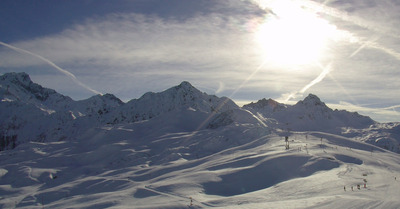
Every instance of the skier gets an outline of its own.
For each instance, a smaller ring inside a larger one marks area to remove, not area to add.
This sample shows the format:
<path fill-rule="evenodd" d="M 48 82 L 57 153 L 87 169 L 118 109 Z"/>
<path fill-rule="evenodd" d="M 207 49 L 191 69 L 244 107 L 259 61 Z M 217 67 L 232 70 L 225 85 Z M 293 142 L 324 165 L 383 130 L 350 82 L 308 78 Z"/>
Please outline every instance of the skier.
<path fill-rule="evenodd" d="M 191 197 L 189 197 L 190 201 L 190 203 L 189 207 L 192 207 L 193 205 L 193 198 Z"/>
<path fill-rule="evenodd" d="M 346 187 L 344 185 L 344 191 L 346 191 Z"/>

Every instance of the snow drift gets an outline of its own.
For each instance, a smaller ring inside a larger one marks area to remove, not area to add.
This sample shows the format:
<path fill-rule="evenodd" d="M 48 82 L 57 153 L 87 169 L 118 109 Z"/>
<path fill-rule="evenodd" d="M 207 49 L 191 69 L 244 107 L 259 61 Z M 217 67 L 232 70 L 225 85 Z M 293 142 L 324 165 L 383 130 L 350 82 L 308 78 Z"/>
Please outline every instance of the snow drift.
<path fill-rule="evenodd" d="M 400 203 L 398 199 L 400 166 L 400 157 L 387 146 L 398 146 L 399 123 L 378 124 L 368 117 L 345 111 L 331 110 L 316 95 L 311 95 L 294 105 L 287 105 L 264 99 L 241 108 L 228 98 L 214 96 L 201 92 L 187 82 L 158 93 L 149 93 L 125 103 L 111 94 L 97 95 L 83 101 L 75 101 L 54 91 L 33 83 L 26 73 L 9 73 L 0 77 L 0 143 L 0 208 L 7 208 L 217 208 L 367 208 L 399 208 Z M 288 137 L 289 149 L 285 149 L 285 137 Z"/>

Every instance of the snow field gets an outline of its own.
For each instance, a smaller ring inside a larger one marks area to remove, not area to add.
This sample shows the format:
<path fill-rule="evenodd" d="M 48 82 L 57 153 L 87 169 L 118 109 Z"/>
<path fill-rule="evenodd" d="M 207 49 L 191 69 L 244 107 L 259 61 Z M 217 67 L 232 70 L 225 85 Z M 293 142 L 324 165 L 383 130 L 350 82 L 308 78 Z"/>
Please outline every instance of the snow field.
<path fill-rule="evenodd" d="M 400 207 L 400 202 L 396 195 L 400 190 L 400 182 L 393 179 L 400 174 L 400 158 L 397 154 L 366 144 L 335 135 L 318 132 L 296 132 L 289 136 L 290 149 L 285 151 L 284 132 L 271 133 L 260 137 L 260 133 L 267 133 L 266 129 L 255 126 L 233 124 L 215 131 L 205 130 L 190 132 L 153 132 L 152 139 L 148 138 L 147 130 L 143 126 L 151 125 L 151 121 L 110 128 L 88 130 L 87 136 L 93 136 L 84 140 L 48 143 L 32 143 L 22 145 L 13 150 L 1 152 L 0 204 L 5 208 L 61 208 L 65 207 L 82 208 L 169 208 L 187 208 L 192 198 L 192 208 L 205 208 L 209 207 L 230 208 L 372 208 Z M 363 188 L 364 179 L 367 179 L 367 188 Z M 359 191 L 357 184 L 361 186 Z"/>
<path fill-rule="evenodd" d="M 26 74 L 9 74 L 1 78 L 14 89 L 2 89 L 1 116 L 5 118 L 2 143 L 5 150 L 0 152 L 0 208 L 226 208 L 400 208 L 399 191 L 400 155 L 372 145 L 375 138 L 383 146 L 395 146 L 399 123 L 378 124 L 367 117 L 352 113 L 330 109 L 313 94 L 291 107 L 271 100 L 262 100 L 245 108 L 240 108 L 227 98 L 220 98 L 202 93 L 186 82 L 160 93 L 147 93 L 138 99 L 134 99 L 125 104 L 112 95 L 95 96 L 86 100 L 76 102 L 51 90 L 32 83 Z M 14 144 L 5 145 L 4 139 L 11 141 L 15 138 L 21 139 L 15 149 L 9 150 Z M 285 136 L 289 137 L 290 149 L 285 149 Z"/>

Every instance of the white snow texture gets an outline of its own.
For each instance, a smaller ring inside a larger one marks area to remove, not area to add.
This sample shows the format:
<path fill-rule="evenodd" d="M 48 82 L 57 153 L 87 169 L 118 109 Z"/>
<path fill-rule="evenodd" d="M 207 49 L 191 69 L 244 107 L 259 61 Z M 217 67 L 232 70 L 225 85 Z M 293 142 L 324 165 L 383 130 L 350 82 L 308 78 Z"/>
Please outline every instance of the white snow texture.
<path fill-rule="evenodd" d="M 377 123 L 368 117 L 342 110 L 332 110 L 315 95 L 310 94 L 303 100 L 294 105 L 281 104 L 271 99 L 265 99 L 239 107 L 229 98 L 210 95 L 199 91 L 187 81 L 159 93 L 150 92 L 137 99 L 133 99 L 125 103 L 111 94 L 97 95 L 85 100 L 77 101 L 32 82 L 26 73 L 7 73 L 0 77 L 0 208 L 228 208 L 400 208 L 399 194 L 400 190 L 400 123 Z"/>

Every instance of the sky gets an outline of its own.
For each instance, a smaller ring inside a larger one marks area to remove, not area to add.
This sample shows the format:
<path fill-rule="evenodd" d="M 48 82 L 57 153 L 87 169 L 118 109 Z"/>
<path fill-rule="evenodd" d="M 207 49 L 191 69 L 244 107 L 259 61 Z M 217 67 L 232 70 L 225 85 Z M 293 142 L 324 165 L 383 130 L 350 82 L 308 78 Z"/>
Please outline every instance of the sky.
<path fill-rule="evenodd" d="M 8 72 L 27 72 L 33 81 L 77 100 L 85 99 L 100 93 L 112 93 L 125 102 L 138 97 L 149 91 L 159 92 L 187 80 L 201 91 L 219 96 L 227 96 L 240 105 L 256 101 L 263 98 L 271 98 L 286 104 L 293 104 L 311 93 L 316 95 L 331 108 L 344 109 L 366 115 L 379 122 L 400 122 L 400 116 L 400 13 L 400 1 L 394 0 L 189 0 L 59 0 L 26 1 L 22 0 L 1 0 L 0 5 L 0 74 Z"/>

